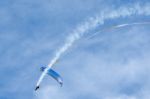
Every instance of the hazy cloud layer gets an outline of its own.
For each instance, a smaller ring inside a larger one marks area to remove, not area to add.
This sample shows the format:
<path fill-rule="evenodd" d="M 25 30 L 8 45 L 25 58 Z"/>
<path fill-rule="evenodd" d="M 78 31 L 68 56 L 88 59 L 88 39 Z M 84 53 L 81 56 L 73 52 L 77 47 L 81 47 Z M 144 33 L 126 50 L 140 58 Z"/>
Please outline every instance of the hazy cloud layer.
<path fill-rule="evenodd" d="M 82 98 L 91 99 L 147 99 L 150 97 L 149 92 L 150 83 L 149 74 L 150 70 L 149 61 L 150 49 L 149 45 L 150 41 L 149 35 L 150 27 L 149 25 L 127 27 L 101 33 L 92 39 L 88 39 L 84 38 L 101 29 L 116 24 L 137 21 L 145 21 L 149 20 L 149 1 L 145 0 L 142 1 L 138 0 L 134 1 L 126 0 L 128 1 L 112 0 L 105 1 L 89 0 L 85 1 L 81 0 L 64 0 L 60 1 L 56 0 L 20 0 L 22 1 L 16 0 L 13 1 L 7 0 L 1 2 L 0 7 L 0 46 L 1 44 L 0 53 L 0 76 L 1 80 L 0 85 L 1 88 L 0 93 L 0 99 L 47 99 L 51 98 L 56 99 L 84 99 Z M 105 18 L 106 19 L 103 25 L 100 24 L 93 30 L 88 31 L 87 35 L 83 36 L 84 39 L 78 40 L 61 58 L 58 63 L 53 68 L 61 74 L 64 80 L 64 85 L 61 89 L 52 78 L 48 77 L 45 78 L 40 90 L 36 93 L 34 90 L 36 82 L 41 73 L 38 69 L 42 66 L 46 66 L 52 58 L 57 50 L 62 46 L 65 41 L 65 37 L 71 33 L 79 25 L 85 22 L 90 17 L 95 17 L 90 20 L 98 19 L 102 19 L 101 24 Z M 134 14 L 126 17 L 115 18 L 119 11 L 120 16 L 131 14 L 128 11 Z M 124 7 L 132 9 L 125 10 Z M 136 7 L 136 11 L 132 7 Z M 139 9 L 141 7 L 144 9 Z"/>

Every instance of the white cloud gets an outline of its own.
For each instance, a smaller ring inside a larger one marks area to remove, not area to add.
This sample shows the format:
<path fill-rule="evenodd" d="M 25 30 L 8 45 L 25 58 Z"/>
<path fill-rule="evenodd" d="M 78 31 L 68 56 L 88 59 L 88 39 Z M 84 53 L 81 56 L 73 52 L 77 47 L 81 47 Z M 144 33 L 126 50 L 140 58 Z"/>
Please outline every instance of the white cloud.
<path fill-rule="evenodd" d="M 106 99 L 139 99 L 133 96 L 132 96 L 120 95 L 122 96 L 117 96 L 113 97 L 115 96 L 103 98 Z"/>
<path fill-rule="evenodd" d="M 148 94 L 149 86 L 148 82 L 150 82 L 149 75 L 150 68 L 149 67 L 150 52 L 149 51 L 150 47 L 148 47 L 149 41 L 148 33 L 149 29 L 147 30 L 138 27 L 134 27 L 129 30 L 125 32 L 120 32 L 109 35 L 111 33 L 107 33 L 109 34 L 102 37 L 106 38 L 104 39 L 101 37 L 96 37 L 98 38 L 102 38 L 101 44 L 107 44 L 108 49 L 107 47 L 104 52 L 102 48 L 98 47 L 99 51 L 93 52 L 94 51 L 88 49 L 84 49 L 85 46 L 81 46 L 84 48 L 76 48 L 67 55 L 65 57 L 62 61 L 65 61 L 59 64 L 59 68 L 61 68 L 64 79 L 64 87 L 62 88 L 56 87 L 52 87 L 44 86 L 38 95 L 42 98 L 46 99 L 50 97 L 56 98 L 64 97 L 64 99 L 73 98 L 71 99 L 79 98 L 79 99 L 84 97 L 88 99 L 88 97 L 99 99 L 99 98 L 106 99 L 146 99 L 150 96 Z M 87 46 L 91 46 L 93 50 L 97 46 L 93 45 L 88 45 L 87 43 Z M 146 47 L 141 47 L 141 44 L 145 46 L 148 46 Z M 124 38 L 120 39 L 123 35 Z M 46 94 L 48 93 L 53 93 L 51 94 Z M 40 93 L 42 90 L 42 94 Z"/>

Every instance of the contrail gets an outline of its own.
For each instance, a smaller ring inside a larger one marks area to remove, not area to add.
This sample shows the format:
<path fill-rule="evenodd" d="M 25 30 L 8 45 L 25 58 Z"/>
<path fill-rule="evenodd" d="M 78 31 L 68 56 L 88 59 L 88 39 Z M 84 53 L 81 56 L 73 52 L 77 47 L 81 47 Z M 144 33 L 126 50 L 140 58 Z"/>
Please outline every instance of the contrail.
<path fill-rule="evenodd" d="M 88 21 L 84 23 L 84 25 L 77 26 L 79 27 L 75 30 L 74 30 L 72 34 L 67 37 L 66 42 L 64 45 L 65 46 L 62 46 L 56 54 L 55 56 L 48 65 L 48 66 L 44 71 L 40 77 L 38 81 L 36 86 L 39 86 L 44 77 L 49 69 L 55 64 L 60 57 L 67 49 L 71 47 L 73 43 L 81 37 L 84 33 L 92 28 L 96 27 L 97 23 L 97 21 L 92 21 L 94 20 L 90 19 Z"/>
<path fill-rule="evenodd" d="M 115 29 L 124 27 L 128 26 L 141 25 L 150 25 L 150 24 L 149 20 L 148 22 L 141 22 L 129 23 L 116 25 L 111 27 L 105 28 L 101 30 L 94 33 L 89 37 L 86 39 L 90 39 L 94 37 L 100 33 L 101 32 L 103 32 Z"/>
<path fill-rule="evenodd" d="M 89 18 L 90 19 L 86 21 L 78 26 L 77 27 L 66 39 L 66 42 L 65 43 L 56 53 L 54 57 L 51 61 L 48 66 L 44 71 L 40 77 L 37 83 L 37 86 L 39 86 L 47 72 L 56 62 L 64 52 L 68 50 L 73 44 L 74 42 L 82 37 L 84 33 L 88 32 L 88 31 L 93 29 L 97 27 L 98 25 L 102 25 L 103 24 L 105 20 L 110 19 L 112 19 L 122 17 L 127 17 L 133 15 L 150 15 L 150 4 L 146 3 L 148 4 L 146 4 L 142 6 L 139 4 L 132 5 L 130 6 L 122 7 L 116 10 L 111 11 L 107 10 L 103 10 L 101 14 L 97 16 Z"/>
<path fill-rule="evenodd" d="M 119 28 L 127 26 L 138 25 L 146 25 L 150 24 L 150 22 L 148 21 L 146 22 L 141 22 L 129 23 L 117 25 L 112 27 L 112 29 L 115 28 Z"/>

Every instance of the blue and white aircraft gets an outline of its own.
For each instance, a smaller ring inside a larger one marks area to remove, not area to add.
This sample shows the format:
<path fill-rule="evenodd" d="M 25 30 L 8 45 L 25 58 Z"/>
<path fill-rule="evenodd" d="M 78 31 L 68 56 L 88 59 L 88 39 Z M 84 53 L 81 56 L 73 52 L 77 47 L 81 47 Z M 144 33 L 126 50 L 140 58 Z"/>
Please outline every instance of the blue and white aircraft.
<path fill-rule="evenodd" d="M 63 85 L 63 81 L 61 76 L 53 70 L 51 69 L 50 68 L 47 72 L 48 75 L 52 77 L 62 86 Z M 39 69 L 43 72 L 46 68 L 47 67 L 42 67 Z M 39 87 L 38 85 L 35 89 L 35 91 L 39 89 Z"/>

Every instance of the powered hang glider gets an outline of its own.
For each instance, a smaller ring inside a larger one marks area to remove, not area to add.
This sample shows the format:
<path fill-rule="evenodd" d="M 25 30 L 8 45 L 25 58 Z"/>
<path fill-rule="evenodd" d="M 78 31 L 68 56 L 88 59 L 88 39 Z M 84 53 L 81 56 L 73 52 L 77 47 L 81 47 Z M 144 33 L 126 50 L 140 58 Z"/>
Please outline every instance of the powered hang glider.
<path fill-rule="evenodd" d="M 53 70 L 51 69 L 50 68 L 47 72 L 47 74 L 56 80 L 60 85 L 61 87 L 63 85 L 63 81 L 61 76 Z M 47 67 L 41 67 L 40 69 L 43 73 L 44 71 L 46 68 Z M 36 86 L 35 91 L 39 89 L 39 86 Z"/>

